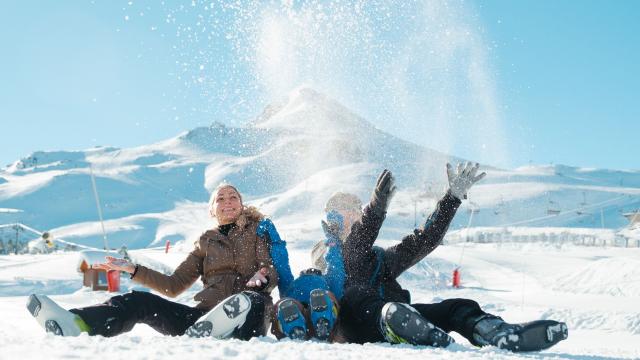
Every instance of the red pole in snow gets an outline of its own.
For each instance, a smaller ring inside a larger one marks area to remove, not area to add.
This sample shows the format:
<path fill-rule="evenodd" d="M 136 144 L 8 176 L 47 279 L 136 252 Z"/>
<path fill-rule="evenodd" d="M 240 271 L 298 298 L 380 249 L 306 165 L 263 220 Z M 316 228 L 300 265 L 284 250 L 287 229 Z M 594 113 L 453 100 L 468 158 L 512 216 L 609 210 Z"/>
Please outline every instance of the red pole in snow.
<path fill-rule="evenodd" d="M 165 249 L 165 253 L 168 253 L 170 246 L 170 240 L 167 240 L 166 242 Z"/>
<path fill-rule="evenodd" d="M 120 271 L 119 271 L 112 270 L 107 272 L 107 288 L 108 292 L 115 292 L 119 291 L 120 283 Z"/>
<path fill-rule="evenodd" d="M 454 269 L 453 274 L 452 286 L 455 288 L 459 288 L 460 286 L 460 275 L 459 268 L 455 268 L 457 269 Z"/>

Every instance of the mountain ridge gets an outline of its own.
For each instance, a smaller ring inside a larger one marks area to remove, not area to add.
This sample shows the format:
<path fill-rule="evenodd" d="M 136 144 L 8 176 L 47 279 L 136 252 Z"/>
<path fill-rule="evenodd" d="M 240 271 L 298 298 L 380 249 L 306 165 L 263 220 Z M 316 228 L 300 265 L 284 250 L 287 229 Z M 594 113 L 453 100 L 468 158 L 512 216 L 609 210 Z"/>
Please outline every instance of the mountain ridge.
<path fill-rule="evenodd" d="M 23 212 L 1 213 L 0 223 L 22 222 L 39 229 L 62 229 L 67 238 L 75 238 L 68 229 L 77 229 L 76 240 L 87 244 L 99 243 L 101 239 L 89 173 L 94 173 L 105 219 L 115 225 L 109 236 L 114 238 L 114 244 L 133 244 L 137 247 L 161 243 L 165 239 L 189 238 L 207 228 L 206 207 L 209 192 L 223 180 L 239 187 L 248 201 L 260 206 L 295 236 L 304 239 L 320 236 L 317 226 L 325 200 L 333 191 L 350 191 L 367 200 L 379 171 L 389 167 L 396 176 L 399 191 L 390 208 L 386 223 L 389 234 L 423 220 L 446 189 L 445 163 L 464 160 L 386 134 L 329 97 L 312 89 L 299 88 L 283 101 L 266 108 L 261 115 L 243 127 L 229 127 L 219 123 L 186 131 L 164 141 L 130 148 L 97 147 L 81 151 L 35 152 L 0 171 L 0 208 L 18 209 Z M 601 227 L 601 216 L 609 228 L 622 228 L 627 221 L 619 213 L 640 207 L 640 172 L 576 168 L 562 165 L 542 165 L 509 170 L 483 166 L 489 176 L 470 191 L 470 200 L 464 202 L 451 228 L 455 229 L 468 225 L 470 214 L 475 212 L 472 226 L 493 226 L 515 223 L 538 226 Z M 171 217 L 199 219 L 202 225 L 188 221 L 184 231 L 172 225 Z M 139 222 L 136 226 L 117 226 L 118 219 L 127 224 Z M 548 218 L 547 213 L 557 210 L 558 216 Z"/>

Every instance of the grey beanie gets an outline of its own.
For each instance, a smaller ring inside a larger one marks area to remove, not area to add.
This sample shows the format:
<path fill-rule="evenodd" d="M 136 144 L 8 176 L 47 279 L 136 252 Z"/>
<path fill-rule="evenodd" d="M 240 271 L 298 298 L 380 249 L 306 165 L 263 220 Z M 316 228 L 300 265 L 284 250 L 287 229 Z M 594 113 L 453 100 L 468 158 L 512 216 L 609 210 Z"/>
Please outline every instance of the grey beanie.
<path fill-rule="evenodd" d="M 328 199 L 325 208 L 325 212 L 329 212 L 333 210 L 362 210 L 362 202 L 356 195 L 348 193 L 340 192 L 336 192 Z"/>

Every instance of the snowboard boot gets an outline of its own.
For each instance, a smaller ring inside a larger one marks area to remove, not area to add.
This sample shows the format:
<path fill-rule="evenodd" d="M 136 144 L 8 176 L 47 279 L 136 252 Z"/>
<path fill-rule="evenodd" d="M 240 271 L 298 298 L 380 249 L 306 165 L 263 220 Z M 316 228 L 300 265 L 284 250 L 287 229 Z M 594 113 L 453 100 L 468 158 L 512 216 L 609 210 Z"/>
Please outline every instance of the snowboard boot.
<path fill-rule="evenodd" d="M 286 298 L 278 302 L 276 309 L 277 326 L 280 333 L 289 338 L 299 340 L 303 340 L 308 339 L 308 333 L 307 322 L 300 305 L 294 300 L 289 298 Z"/>
<path fill-rule="evenodd" d="M 478 346 L 482 346 L 491 345 L 514 352 L 540 351 L 548 348 L 563 340 L 567 339 L 568 335 L 568 330 L 565 323 L 549 320 L 539 320 L 521 324 L 511 324 L 507 323 L 501 318 L 490 314 L 486 314 L 474 319 L 475 323 L 473 330 L 473 338 Z"/>
<path fill-rule="evenodd" d="M 231 296 L 224 300 L 203 316 L 193 325 L 186 330 L 185 334 L 190 337 L 212 337 L 220 339 L 225 339 L 231 337 L 234 331 L 245 323 L 248 314 L 251 307 L 251 302 L 250 297 L 243 293 L 239 293 Z"/>
<path fill-rule="evenodd" d="M 61 307 L 48 297 L 44 295 L 37 295 L 33 294 L 29 296 L 27 303 L 27 308 L 39 324 L 44 328 L 47 333 L 52 333 L 59 336 L 78 336 L 82 332 L 89 332 L 90 328 L 81 317 L 66 310 Z"/>
<path fill-rule="evenodd" d="M 416 310 L 412 307 L 403 303 L 391 302 L 385 304 L 381 311 L 380 325 L 382 333 L 386 340 L 390 343 L 406 343 L 416 345 L 423 345 L 437 347 L 446 347 L 455 341 L 445 332 L 427 320 Z"/>
<path fill-rule="evenodd" d="M 310 295 L 310 316 L 316 339 L 327 341 L 332 337 L 334 328 L 338 317 L 338 306 L 332 295 L 329 291 L 321 289 L 314 289 Z"/>

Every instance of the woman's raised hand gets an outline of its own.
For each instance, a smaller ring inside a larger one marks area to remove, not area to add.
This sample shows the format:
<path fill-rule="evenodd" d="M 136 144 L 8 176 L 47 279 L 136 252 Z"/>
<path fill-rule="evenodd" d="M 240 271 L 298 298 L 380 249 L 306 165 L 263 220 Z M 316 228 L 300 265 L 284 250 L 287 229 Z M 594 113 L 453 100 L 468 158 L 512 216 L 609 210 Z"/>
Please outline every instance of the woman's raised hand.
<path fill-rule="evenodd" d="M 477 163 L 465 162 L 467 163 L 459 163 L 455 171 L 450 162 L 446 164 L 449 187 L 451 194 L 460 200 L 467 199 L 467 192 L 474 184 L 482 179 L 486 176 L 486 171 L 476 176 L 480 165 Z"/>
<path fill-rule="evenodd" d="M 100 269 L 108 271 L 114 270 L 119 271 L 123 271 L 129 273 L 133 273 L 135 270 L 135 265 L 131 262 L 125 259 L 117 258 L 111 256 L 107 256 L 104 258 L 108 261 L 106 263 L 96 264 L 92 265 L 92 268 L 96 269 Z"/>
<path fill-rule="evenodd" d="M 257 271 L 251 279 L 247 282 L 246 286 L 251 287 L 255 287 L 260 288 L 267 284 L 269 280 L 265 277 L 268 273 L 268 268 L 264 267 Z"/>

